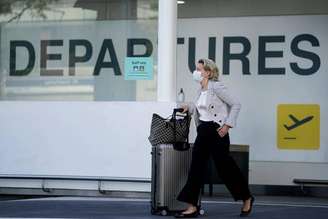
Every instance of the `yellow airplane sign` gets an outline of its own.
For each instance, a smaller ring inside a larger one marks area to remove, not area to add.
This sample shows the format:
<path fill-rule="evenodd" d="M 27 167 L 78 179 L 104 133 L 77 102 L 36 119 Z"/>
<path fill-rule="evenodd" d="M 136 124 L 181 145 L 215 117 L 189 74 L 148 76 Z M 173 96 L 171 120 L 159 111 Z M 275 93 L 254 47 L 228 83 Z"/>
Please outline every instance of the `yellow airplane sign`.
<path fill-rule="evenodd" d="M 279 149 L 288 149 L 311 150 L 318 150 L 320 147 L 320 106 L 316 104 L 280 104 L 277 108 L 277 144 Z"/>

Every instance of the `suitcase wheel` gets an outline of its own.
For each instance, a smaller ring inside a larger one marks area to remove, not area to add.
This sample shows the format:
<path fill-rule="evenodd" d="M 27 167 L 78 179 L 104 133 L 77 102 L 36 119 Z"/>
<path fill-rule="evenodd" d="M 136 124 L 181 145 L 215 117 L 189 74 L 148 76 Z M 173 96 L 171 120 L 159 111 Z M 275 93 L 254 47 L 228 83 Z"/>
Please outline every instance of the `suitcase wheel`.
<path fill-rule="evenodd" d="M 206 212 L 202 209 L 199 210 L 199 215 L 204 215 L 205 213 Z"/>
<path fill-rule="evenodd" d="M 161 210 L 160 214 L 162 215 L 160 216 L 166 216 L 168 212 L 165 210 Z"/>

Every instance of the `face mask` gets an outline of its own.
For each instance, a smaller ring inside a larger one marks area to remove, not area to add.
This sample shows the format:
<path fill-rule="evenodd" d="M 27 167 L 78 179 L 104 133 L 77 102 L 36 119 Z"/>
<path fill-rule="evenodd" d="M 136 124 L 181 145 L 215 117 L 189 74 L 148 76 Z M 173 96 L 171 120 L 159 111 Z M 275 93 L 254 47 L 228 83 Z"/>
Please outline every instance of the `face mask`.
<path fill-rule="evenodd" d="M 200 71 L 195 70 L 193 73 L 193 79 L 198 82 L 201 82 L 203 80 L 203 76 L 202 76 Z"/>

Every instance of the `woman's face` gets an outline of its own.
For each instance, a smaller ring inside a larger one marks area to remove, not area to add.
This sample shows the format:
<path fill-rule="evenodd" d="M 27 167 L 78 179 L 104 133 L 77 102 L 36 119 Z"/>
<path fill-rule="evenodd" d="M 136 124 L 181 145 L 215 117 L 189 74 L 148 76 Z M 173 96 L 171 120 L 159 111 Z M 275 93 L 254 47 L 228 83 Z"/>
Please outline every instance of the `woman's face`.
<path fill-rule="evenodd" d="M 210 72 L 209 71 L 205 71 L 204 66 L 202 63 L 197 63 L 196 70 L 201 72 L 201 76 L 205 78 L 209 78 Z"/>

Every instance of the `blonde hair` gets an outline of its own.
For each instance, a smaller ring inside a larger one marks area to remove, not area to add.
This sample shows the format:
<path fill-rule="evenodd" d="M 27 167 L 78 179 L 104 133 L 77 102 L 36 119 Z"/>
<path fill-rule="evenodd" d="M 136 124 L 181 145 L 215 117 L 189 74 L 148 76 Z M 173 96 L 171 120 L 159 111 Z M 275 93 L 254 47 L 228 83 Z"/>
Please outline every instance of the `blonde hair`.
<path fill-rule="evenodd" d="M 203 64 L 205 72 L 206 71 L 210 71 L 211 73 L 209 77 L 209 80 L 218 81 L 219 79 L 219 70 L 217 66 L 213 60 L 209 59 L 201 59 L 197 62 Z"/>

